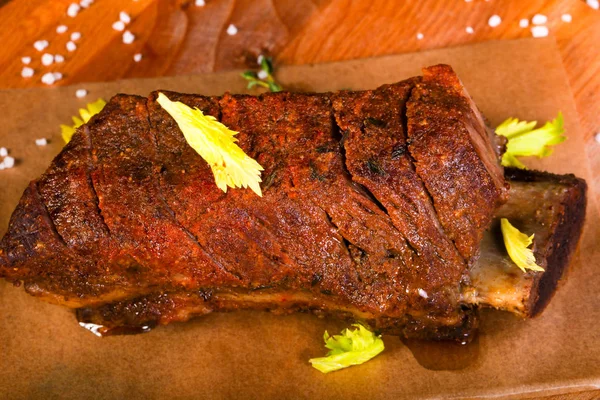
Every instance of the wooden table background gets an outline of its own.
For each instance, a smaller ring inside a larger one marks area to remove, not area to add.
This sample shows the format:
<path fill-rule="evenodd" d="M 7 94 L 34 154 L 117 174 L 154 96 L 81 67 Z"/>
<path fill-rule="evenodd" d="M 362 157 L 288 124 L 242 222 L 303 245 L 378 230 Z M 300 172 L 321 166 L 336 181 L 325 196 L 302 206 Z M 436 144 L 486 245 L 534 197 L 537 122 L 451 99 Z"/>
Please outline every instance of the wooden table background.
<path fill-rule="evenodd" d="M 255 68 L 257 55 L 272 54 L 276 64 L 299 64 L 335 61 L 407 52 L 493 40 L 531 37 L 530 29 L 519 28 L 519 20 L 540 13 L 547 16 L 550 33 L 557 40 L 579 112 L 587 145 L 587 158 L 591 163 L 596 189 L 600 183 L 600 144 L 593 139 L 600 130 L 600 13 L 579 0 L 542 1 L 538 0 L 415 0 L 409 1 L 373 0 L 206 0 L 206 6 L 196 7 L 193 0 L 97 0 L 73 19 L 65 13 L 72 0 L 0 0 L 0 89 L 42 86 L 41 77 L 45 72 L 56 71 L 64 75 L 57 85 L 79 84 L 85 89 L 84 82 L 199 73 L 241 68 Z M 137 37 L 132 44 L 123 44 L 120 32 L 111 28 L 112 23 L 118 20 L 120 11 L 127 11 L 133 19 L 127 28 Z M 599 391 L 551 397 L 543 399 L 590 400 L 600 398 Z M 65 63 L 42 66 L 40 58 L 46 52 L 65 55 Z M 21 77 L 23 56 L 32 56 L 31 66 L 35 71 L 34 77 L 27 79 Z M 65 47 L 71 32 L 81 32 L 75 52 L 68 52 Z M 42 38 L 51 43 L 45 51 L 39 53 L 32 44 Z M 502 17 L 502 23 L 494 29 L 488 25 L 488 18 L 494 13 Z M 230 23 L 238 27 L 238 33 L 231 37 L 226 31 Z M 57 34 L 56 27 L 62 24 L 68 25 L 68 33 Z M 560 16 L 565 13 L 572 14 L 572 23 L 563 22 Z M 135 53 L 143 54 L 140 63 L 132 60 Z M 464 29 L 470 25 L 475 32 L 469 35 Z"/>

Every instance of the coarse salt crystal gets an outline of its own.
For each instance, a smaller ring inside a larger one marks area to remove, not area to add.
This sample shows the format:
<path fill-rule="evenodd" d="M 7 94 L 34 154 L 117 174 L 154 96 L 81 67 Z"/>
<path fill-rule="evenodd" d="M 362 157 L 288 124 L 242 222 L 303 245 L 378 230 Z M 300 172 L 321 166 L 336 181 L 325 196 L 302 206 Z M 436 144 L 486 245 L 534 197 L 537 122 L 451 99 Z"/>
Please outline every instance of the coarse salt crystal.
<path fill-rule="evenodd" d="M 35 140 L 36 145 L 41 146 L 45 146 L 49 143 L 48 142 L 46 138 L 40 138 Z"/>
<path fill-rule="evenodd" d="M 473 0 L 465 0 L 465 2 L 471 2 Z"/>
<path fill-rule="evenodd" d="M 48 48 L 49 42 L 46 40 L 39 40 L 35 42 L 34 43 L 33 45 L 35 49 L 39 51 L 43 51 L 47 46 Z"/>
<path fill-rule="evenodd" d="M 519 22 L 519 26 L 522 28 L 527 28 L 529 25 L 529 20 L 527 19 L 521 19 Z"/>
<path fill-rule="evenodd" d="M 124 32 L 122 37 L 123 43 L 128 44 L 132 44 L 135 39 L 135 35 L 130 32 L 128 30 Z"/>
<path fill-rule="evenodd" d="M 227 29 L 226 31 L 228 35 L 232 36 L 237 34 L 238 33 L 238 29 L 235 25 L 231 24 L 230 24 Z"/>
<path fill-rule="evenodd" d="M 56 28 L 56 32 L 59 34 L 65 33 L 68 29 L 69 28 L 65 25 L 60 25 Z"/>
<path fill-rule="evenodd" d="M 566 13 L 562 15 L 561 18 L 562 21 L 568 23 L 572 22 L 572 18 L 571 14 Z"/>
<path fill-rule="evenodd" d="M 71 3 L 68 8 L 67 10 L 67 14 L 68 16 L 73 18 L 77 16 L 81 8 L 79 4 L 75 3 Z"/>
<path fill-rule="evenodd" d="M 73 32 L 70 36 L 71 41 L 76 41 L 80 39 L 81 37 L 81 33 L 79 32 Z"/>
<path fill-rule="evenodd" d="M 71 41 L 68 41 L 66 45 L 66 49 L 70 52 L 71 52 L 75 51 L 77 47 L 75 43 Z"/>
<path fill-rule="evenodd" d="M 258 56 L 257 59 L 257 64 L 260 65 L 261 65 L 264 59 L 264 57 L 262 54 Z"/>
<path fill-rule="evenodd" d="M 595 139 L 597 143 L 600 143 L 600 132 L 599 132 L 595 135 Z"/>
<path fill-rule="evenodd" d="M 128 24 L 131 22 L 131 18 L 129 14 L 124 11 L 121 11 L 119 14 L 119 20 L 123 22 L 124 24 Z"/>
<path fill-rule="evenodd" d="M 4 170 L 5 168 L 4 162 L 0 162 L 0 170 Z"/>
<path fill-rule="evenodd" d="M 63 77 L 62 73 L 58 72 L 53 72 L 53 74 L 55 81 L 61 80 Z"/>
<path fill-rule="evenodd" d="M 474 32 L 474 30 L 471 26 L 467 26 L 465 29 L 466 33 L 471 34 L 475 33 Z"/>
<path fill-rule="evenodd" d="M 422 40 L 424 37 L 424 35 L 420 32 L 418 33 L 417 33 L 416 37 L 418 40 Z"/>
<path fill-rule="evenodd" d="M 3 147 L 0 147 L 0 157 L 6 157 L 8 155 L 8 151 L 7 148 Z"/>
<path fill-rule="evenodd" d="M 205 0 L 195 0 L 195 4 L 197 7 L 201 7 L 205 6 Z"/>
<path fill-rule="evenodd" d="M 29 78 L 33 76 L 34 75 L 34 71 L 32 68 L 28 67 L 24 67 L 21 72 L 21 76 L 24 78 Z"/>
<path fill-rule="evenodd" d="M 140 53 L 136 53 L 133 57 L 134 61 L 136 62 L 140 62 L 142 59 L 142 54 Z"/>
<path fill-rule="evenodd" d="M 586 0 L 586 4 L 590 7 L 596 10 L 598 10 L 600 7 L 600 2 L 597 0 Z"/>
<path fill-rule="evenodd" d="M 545 26 L 535 26 L 531 28 L 531 30 L 532 36 L 535 38 L 539 38 L 548 36 L 549 32 L 548 28 Z"/>
<path fill-rule="evenodd" d="M 50 85 L 54 84 L 55 80 L 54 74 L 52 72 L 48 72 L 42 76 L 41 81 L 46 84 L 49 85 Z"/>
<path fill-rule="evenodd" d="M 54 57 L 52 54 L 46 53 L 42 55 L 41 60 L 41 61 L 44 66 L 48 66 L 52 64 L 54 61 Z"/>
<path fill-rule="evenodd" d="M 532 20 L 531 20 L 534 25 L 541 25 L 546 24 L 548 20 L 547 16 L 546 16 L 542 14 L 537 14 L 533 16 Z"/>
<path fill-rule="evenodd" d="M 61 54 L 56 54 L 54 57 L 55 64 L 56 63 L 60 63 L 64 62 L 64 56 L 60 55 Z"/>
<path fill-rule="evenodd" d="M 93 5 L 93 0 L 81 0 L 80 3 L 79 3 L 82 8 L 88 8 L 92 3 Z"/>
<path fill-rule="evenodd" d="M 266 79 L 268 77 L 268 73 L 266 71 L 262 70 L 257 73 L 257 77 L 260 79 Z"/>
<path fill-rule="evenodd" d="M 426 291 L 422 289 L 419 288 L 418 290 L 418 294 L 422 297 L 426 299 L 428 298 L 428 295 Z"/>
<path fill-rule="evenodd" d="M 77 98 L 81 98 L 85 97 L 88 93 L 89 92 L 85 89 L 79 89 L 77 90 L 76 90 L 75 94 Z"/>
<path fill-rule="evenodd" d="M 496 27 L 500 25 L 502 21 L 500 16 L 496 15 L 492 15 L 488 20 L 488 25 L 491 27 Z"/>
<path fill-rule="evenodd" d="M 7 156 L 6 158 L 5 156 L 3 163 L 6 169 L 7 168 L 11 168 L 14 166 L 15 160 L 13 157 Z"/>
<path fill-rule="evenodd" d="M 112 26 L 113 29 L 119 31 L 123 31 L 125 28 L 125 24 L 121 21 L 117 21 L 113 23 Z"/>
<path fill-rule="evenodd" d="M 30 64 L 31 60 L 31 57 L 22 57 L 21 59 L 22 63 L 26 65 Z"/>

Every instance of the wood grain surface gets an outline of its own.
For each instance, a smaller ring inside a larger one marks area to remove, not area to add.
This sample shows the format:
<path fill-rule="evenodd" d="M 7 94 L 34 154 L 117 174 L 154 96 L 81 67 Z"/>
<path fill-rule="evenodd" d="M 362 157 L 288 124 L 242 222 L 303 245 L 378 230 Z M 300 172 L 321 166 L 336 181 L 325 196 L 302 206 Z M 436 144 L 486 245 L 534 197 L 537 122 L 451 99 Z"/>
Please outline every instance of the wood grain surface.
<path fill-rule="evenodd" d="M 76 17 L 68 17 L 66 10 L 72 0 L 0 0 L 0 89 L 42 86 L 41 78 L 45 72 L 60 72 L 64 76 L 56 85 L 80 84 L 85 89 L 85 82 L 113 80 L 123 78 L 191 74 L 256 66 L 258 54 L 271 54 L 277 64 L 317 63 L 408 52 L 494 40 L 506 40 L 532 36 L 530 29 L 519 27 L 519 20 L 540 13 L 549 17 L 546 25 L 558 43 L 585 133 L 587 152 L 597 188 L 600 183 L 600 144 L 593 139 L 600 130 L 600 12 L 578 0 L 543 1 L 539 0 L 424 0 L 416 1 L 364 0 L 206 0 L 206 6 L 198 7 L 190 0 L 96 0 L 89 8 L 81 10 Z M 123 44 L 122 32 L 113 29 L 112 24 L 119 19 L 119 11 L 125 11 L 133 18 L 126 28 L 136 36 L 132 44 Z M 549 397 L 543 399 L 586 400 L 600 398 L 600 391 Z M 41 62 L 42 53 L 61 54 L 66 58 L 63 63 L 44 66 Z M 20 75 L 24 66 L 20 58 L 30 56 L 34 76 L 26 79 Z M 72 32 L 81 32 L 76 51 L 67 52 L 66 45 Z M 49 47 L 40 53 L 33 48 L 35 40 L 48 40 Z M 495 14 L 499 15 L 503 21 L 495 28 L 488 26 L 488 19 Z M 238 29 L 237 35 L 229 35 L 226 30 L 231 23 Z M 68 27 L 68 32 L 60 34 L 55 30 L 61 23 Z M 560 17 L 566 13 L 572 15 L 572 22 L 564 22 Z M 519 63 L 508 56 L 497 63 Z M 143 56 L 139 63 L 132 59 L 137 52 Z M 586 162 L 583 154 L 576 162 Z M 474 33 L 465 31 L 469 25 Z"/>

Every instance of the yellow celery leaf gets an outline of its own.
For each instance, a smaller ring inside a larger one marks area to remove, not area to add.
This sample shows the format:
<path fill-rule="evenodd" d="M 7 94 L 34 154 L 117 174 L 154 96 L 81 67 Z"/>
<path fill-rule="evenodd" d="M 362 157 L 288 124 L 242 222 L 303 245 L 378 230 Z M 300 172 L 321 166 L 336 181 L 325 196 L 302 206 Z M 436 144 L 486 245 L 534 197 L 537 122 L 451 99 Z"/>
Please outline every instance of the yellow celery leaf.
<path fill-rule="evenodd" d="M 96 101 L 92 103 L 87 104 L 86 109 L 83 108 L 79 109 L 80 118 L 76 116 L 72 117 L 73 122 L 72 126 L 61 124 L 61 133 L 63 140 L 67 143 L 70 141 L 77 128 L 88 122 L 93 116 L 97 114 L 103 109 L 107 102 L 101 98 Z"/>
<path fill-rule="evenodd" d="M 557 117 L 552 121 L 539 128 L 534 129 L 537 122 L 520 121 L 515 118 L 510 118 L 505 121 L 496 128 L 496 133 L 508 139 L 505 152 L 502 159 L 502 165 L 516 167 L 525 169 L 525 166 L 515 157 L 528 156 L 536 156 L 540 158 L 549 156 L 552 152 L 551 146 L 561 143 L 567 139 L 564 135 L 563 118 L 562 113 L 559 113 Z"/>
<path fill-rule="evenodd" d="M 513 167 L 522 169 L 526 169 L 526 166 L 513 155 L 506 152 L 503 156 L 502 161 L 502 165 L 506 167 Z"/>
<path fill-rule="evenodd" d="M 330 350 L 325 357 L 315 358 L 309 360 L 312 366 L 321 372 L 327 373 L 355 365 L 361 364 L 373 358 L 384 350 L 384 344 L 381 337 L 370 331 L 361 324 L 353 324 L 354 330 L 349 329 L 344 329 L 340 335 L 329 336 L 327 330 L 324 335 L 325 346 Z"/>
<path fill-rule="evenodd" d="M 509 118 L 501 123 L 496 129 L 496 134 L 510 138 L 516 136 L 520 134 L 532 131 L 538 121 L 526 122 L 528 121 L 520 121 L 516 118 Z"/>
<path fill-rule="evenodd" d="M 236 144 L 237 140 L 235 136 L 238 132 L 231 130 L 211 116 L 203 114 L 201 110 L 190 107 L 180 102 L 174 102 L 168 99 L 163 93 L 159 93 L 157 101 L 174 119 L 181 130 L 187 142 L 211 167 L 217 187 L 227 193 L 227 187 L 235 188 L 248 187 L 258 195 L 262 197 L 262 193 L 260 187 L 262 166 L 248 155 Z"/>
<path fill-rule="evenodd" d="M 507 218 L 501 218 L 501 229 L 506 249 L 511 259 L 523 272 L 527 272 L 527 270 L 540 271 L 544 272 L 544 269 L 537 265 L 532 249 L 527 248 L 533 243 L 534 235 L 528 236 L 521 232 L 510 223 Z"/>

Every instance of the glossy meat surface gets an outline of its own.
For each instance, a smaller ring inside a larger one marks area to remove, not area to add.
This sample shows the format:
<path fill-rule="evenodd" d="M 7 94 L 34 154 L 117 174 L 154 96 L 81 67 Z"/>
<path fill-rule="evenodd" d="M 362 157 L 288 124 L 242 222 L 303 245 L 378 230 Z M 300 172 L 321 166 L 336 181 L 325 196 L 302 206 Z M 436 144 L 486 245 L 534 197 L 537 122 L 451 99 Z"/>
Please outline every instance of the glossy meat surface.
<path fill-rule="evenodd" d="M 503 177 L 497 178 L 498 157 L 492 145 L 475 146 L 462 129 L 451 147 L 438 150 L 467 163 L 448 180 L 447 169 L 424 165 L 414 149 L 448 145 L 454 125 L 445 115 L 462 116 L 466 102 L 454 92 L 440 93 L 426 103 L 447 112 L 436 121 L 439 134 L 415 135 L 407 103 L 422 101 L 421 84 L 428 81 L 418 77 L 371 91 L 328 94 L 273 93 L 260 96 L 229 95 L 210 97 L 164 92 L 169 98 L 197 107 L 238 132 L 239 147 L 263 166 L 262 198 L 245 189 L 219 191 L 209 167 L 185 141 L 174 120 L 156 103 L 157 91 L 148 97 L 116 95 L 101 113 L 81 128 L 45 173 L 27 189 L 0 244 L 0 277 L 24 282 L 26 290 L 49 301 L 73 307 L 109 308 L 138 302 L 139 298 L 175 297 L 181 305 L 178 321 L 187 306 L 200 310 L 230 309 L 252 303 L 256 308 L 273 308 L 278 293 L 293 293 L 289 309 L 309 309 L 367 320 L 375 327 L 407 336 L 428 337 L 458 337 L 476 324 L 471 312 L 460 304 L 460 287 L 469 283 L 467 265 L 477 252 L 476 239 L 488 225 L 497 206 L 503 202 Z M 470 180 L 470 209 L 437 199 L 441 189 L 430 184 L 439 179 L 448 195 L 464 189 L 462 175 Z M 459 212 L 465 221 L 476 221 L 459 237 L 454 225 L 445 223 L 449 212 Z M 485 131 L 481 116 L 473 114 L 463 125 Z M 210 292 L 229 305 L 220 308 L 197 294 Z"/>

